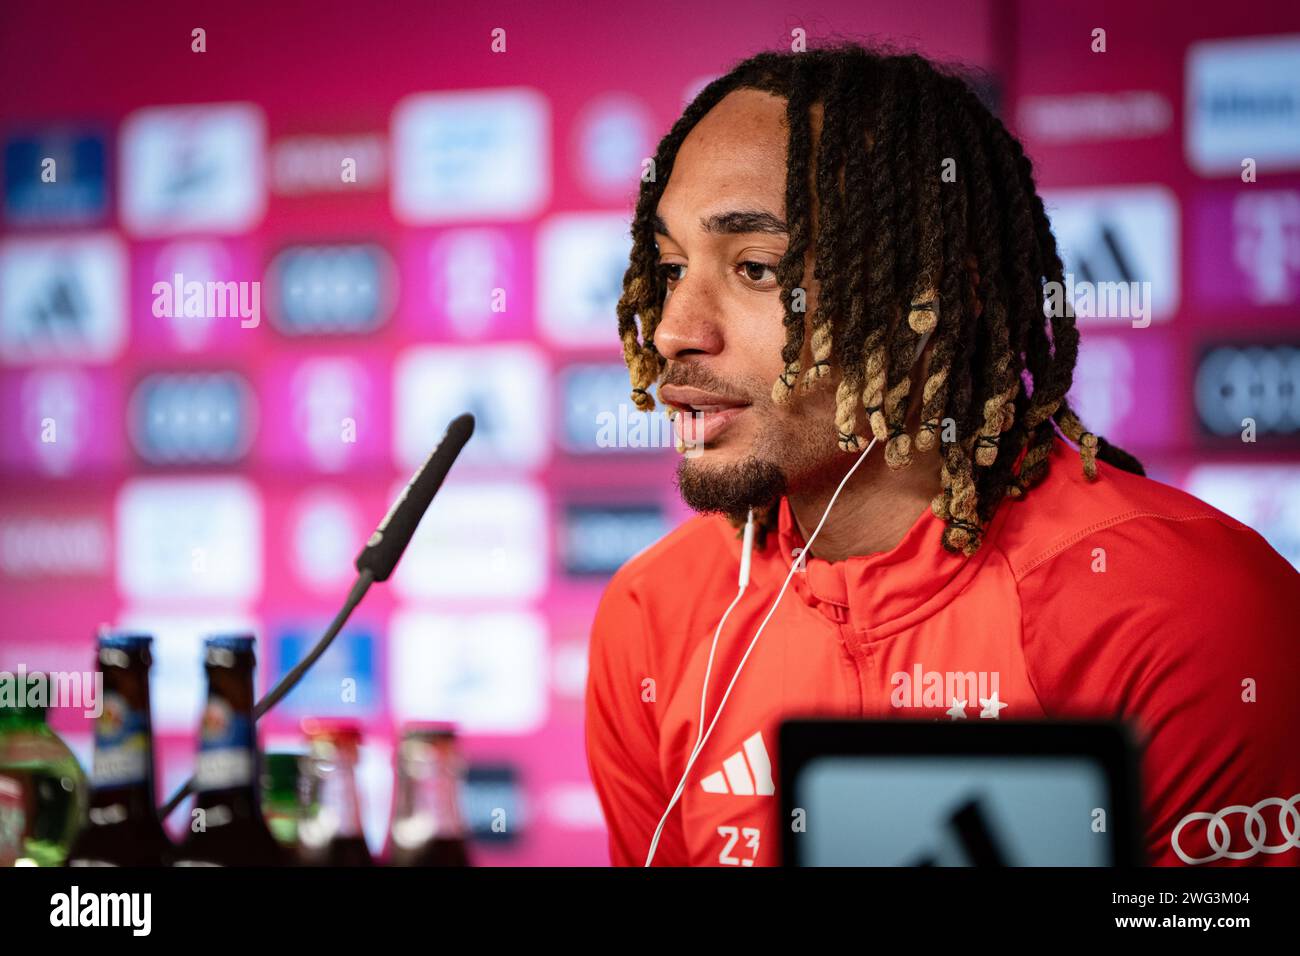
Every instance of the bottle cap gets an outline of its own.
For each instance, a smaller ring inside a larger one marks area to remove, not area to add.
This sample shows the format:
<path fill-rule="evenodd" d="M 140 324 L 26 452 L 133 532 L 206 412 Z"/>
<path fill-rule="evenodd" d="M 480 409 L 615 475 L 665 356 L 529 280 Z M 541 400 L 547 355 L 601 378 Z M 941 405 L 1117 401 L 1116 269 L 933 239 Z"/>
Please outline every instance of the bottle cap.
<path fill-rule="evenodd" d="M 343 719 L 305 718 L 302 723 L 302 729 L 309 741 L 313 757 L 331 761 L 341 757 L 354 763 L 357 759 L 362 736 L 360 725 L 355 720 Z"/>
<path fill-rule="evenodd" d="M 104 631 L 99 634 L 98 641 L 101 648 L 113 648 L 127 651 L 143 649 L 148 649 L 154 639 L 148 634 L 136 632 L 112 631 Z"/>
<path fill-rule="evenodd" d="M 327 739 L 341 745 L 348 744 L 355 746 L 360 744 L 362 733 L 359 722 L 345 718 L 319 718 L 309 717 L 302 721 L 302 731 L 310 739 Z"/>
<path fill-rule="evenodd" d="M 245 633 L 233 633 L 231 634 L 217 634 L 209 636 L 205 641 L 205 646 L 224 649 L 236 652 L 252 652 L 256 640 L 253 635 Z"/>

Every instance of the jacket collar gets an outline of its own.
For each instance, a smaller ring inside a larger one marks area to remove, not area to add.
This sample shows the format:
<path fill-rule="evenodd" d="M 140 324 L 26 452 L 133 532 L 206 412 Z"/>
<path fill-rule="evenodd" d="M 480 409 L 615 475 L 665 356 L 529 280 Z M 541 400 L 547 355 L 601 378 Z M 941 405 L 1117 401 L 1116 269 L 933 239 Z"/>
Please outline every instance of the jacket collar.
<path fill-rule="evenodd" d="M 998 509 L 978 551 L 971 557 L 948 551 L 941 545 L 945 525 L 927 506 L 901 540 L 889 551 L 853 556 L 834 563 L 815 557 L 805 559 L 805 570 L 794 574 L 791 587 L 805 603 L 859 631 L 879 632 L 879 637 L 908 627 L 949 602 L 989 556 L 1009 507 L 1024 503 L 1005 500 Z M 784 578 L 805 543 L 792 514 L 788 498 L 780 500 L 774 568 Z M 1057 438 L 1053 452 L 1059 456 L 1061 441 Z"/>

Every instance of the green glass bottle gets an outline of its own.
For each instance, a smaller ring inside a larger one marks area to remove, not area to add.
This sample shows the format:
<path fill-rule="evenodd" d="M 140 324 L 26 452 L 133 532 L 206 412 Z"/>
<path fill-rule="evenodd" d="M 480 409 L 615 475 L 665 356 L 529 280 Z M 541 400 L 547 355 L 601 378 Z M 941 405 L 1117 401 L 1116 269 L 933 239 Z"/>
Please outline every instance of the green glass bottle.
<path fill-rule="evenodd" d="M 272 834 L 284 849 L 286 858 L 292 866 L 298 862 L 300 849 L 299 828 L 304 816 L 300 762 L 305 758 L 298 753 L 275 752 L 264 755 L 262 782 L 262 805 L 263 815 Z"/>
<path fill-rule="evenodd" d="M 0 865 L 62 866 L 86 812 L 88 791 L 84 772 L 72 751 L 47 725 L 45 706 L 0 704 Z M 44 680 L 46 675 L 28 674 L 27 681 Z"/>

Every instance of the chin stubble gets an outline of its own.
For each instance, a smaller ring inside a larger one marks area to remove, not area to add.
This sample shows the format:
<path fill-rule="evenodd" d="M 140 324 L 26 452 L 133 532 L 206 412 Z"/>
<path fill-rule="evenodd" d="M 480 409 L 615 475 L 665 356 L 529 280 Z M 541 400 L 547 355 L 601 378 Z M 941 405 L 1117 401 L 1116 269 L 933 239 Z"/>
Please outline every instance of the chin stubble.
<path fill-rule="evenodd" d="M 776 503 L 786 493 L 787 479 L 781 468 L 772 462 L 750 457 L 735 464 L 712 468 L 700 459 L 684 459 L 678 463 L 676 483 L 683 501 L 694 510 L 701 513 L 719 513 L 736 520 L 743 520 L 750 507 L 760 508 Z"/>

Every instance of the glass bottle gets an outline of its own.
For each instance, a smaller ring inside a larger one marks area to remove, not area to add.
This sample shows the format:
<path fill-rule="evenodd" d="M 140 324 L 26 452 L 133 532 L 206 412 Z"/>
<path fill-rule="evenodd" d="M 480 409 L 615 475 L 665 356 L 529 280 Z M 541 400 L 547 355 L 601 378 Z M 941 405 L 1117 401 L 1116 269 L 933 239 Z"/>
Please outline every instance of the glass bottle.
<path fill-rule="evenodd" d="M 300 844 L 299 831 L 304 815 L 304 787 L 306 782 L 301 771 L 301 763 L 306 759 L 301 753 L 275 752 L 265 755 L 262 779 L 262 801 L 263 815 L 273 836 L 283 849 L 289 861 L 296 863 L 300 860 Z"/>
<path fill-rule="evenodd" d="M 157 812 L 149 682 L 152 638 L 146 635 L 109 633 L 100 637 L 97 658 L 98 668 L 103 677 L 102 710 L 96 721 L 91 797 L 87 819 L 69 855 L 69 866 L 161 866 L 170 862 L 172 847 Z"/>
<path fill-rule="evenodd" d="M 72 751 L 47 724 L 45 704 L 31 701 L 28 691 L 39 685 L 49 688 L 48 676 L 42 673 L 4 676 L 12 682 L 0 696 L 0 865 L 61 866 L 81 825 L 87 803 L 87 786 L 84 772 Z M 14 686 L 21 680 L 23 688 Z"/>
<path fill-rule="evenodd" d="M 455 729 L 447 724 L 407 725 L 402 735 L 395 758 L 396 774 L 389 837 L 388 856 L 394 866 L 437 866 L 458 867 L 471 865 L 467 845 L 467 832 L 460 804 L 465 775 L 465 762 L 460 753 Z"/>
<path fill-rule="evenodd" d="M 260 801 L 259 756 L 254 715 L 254 638 L 248 635 L 218 635 L 206 640 L 204 663 L 209 690 L 201 722 L 195 781 L 196 796 L 186 839 L 178 850 L 176 865 L 243 866 L 273 866 L 286 862 L 262 815 Z"/>
<path fill-rule="evenodd" d="M 299 830 L 303 861 L 311 865 L 340 866 L 371 866 L 373 861 L 365 840 L 362 826 L 360 798 L 356 774 L 361 736 L 359 725 L 351 721 L 309 719 L 302 725 L 310 743 L 310 751 L 305 763 L 310 808 Z"/>

